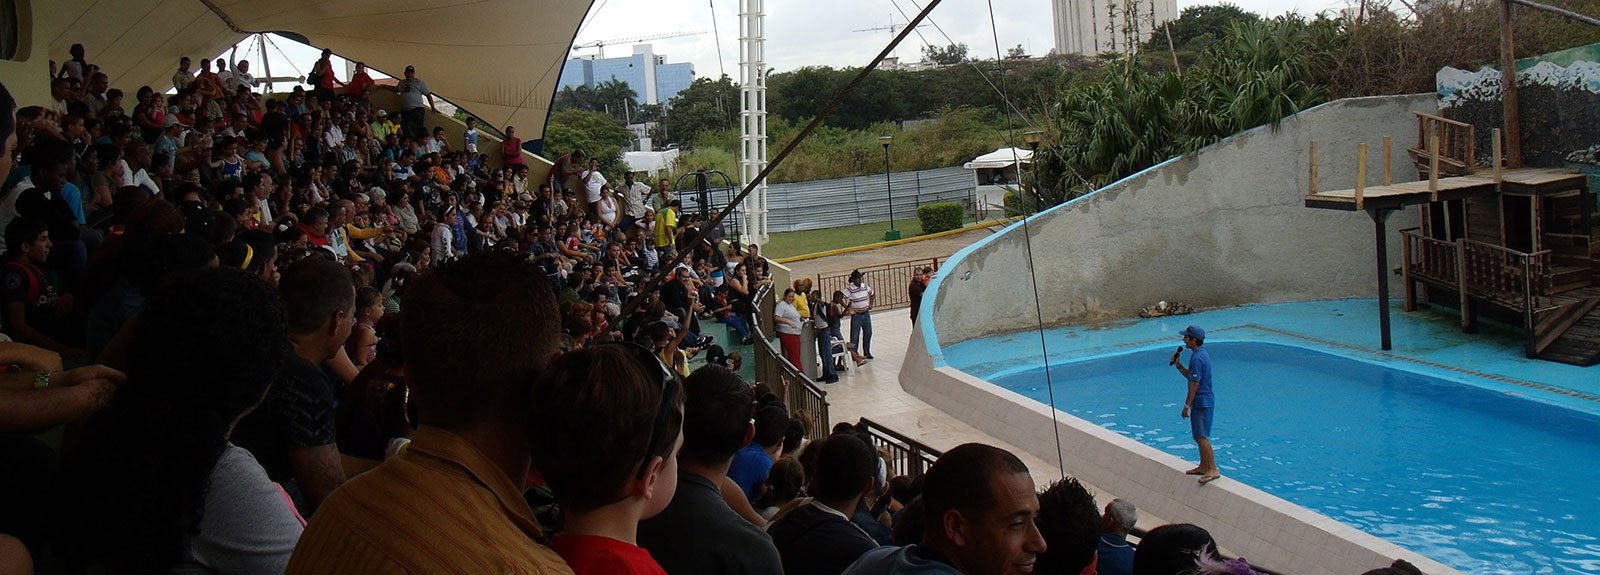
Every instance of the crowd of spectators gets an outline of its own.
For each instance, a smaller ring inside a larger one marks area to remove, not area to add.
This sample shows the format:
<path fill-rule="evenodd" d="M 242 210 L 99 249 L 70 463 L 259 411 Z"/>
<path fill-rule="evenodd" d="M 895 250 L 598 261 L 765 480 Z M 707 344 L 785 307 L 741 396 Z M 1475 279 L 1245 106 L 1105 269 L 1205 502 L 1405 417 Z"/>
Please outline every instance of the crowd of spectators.
<path fill-rule="evenodd" d="M 549 178 L 531 182 L 514 129 L 507 126 L 498 169 L 480 152 L 476 122 L 455 143 L 422 124 L 433 98 L 411 68 L 395 87 L 402 104 L 392 111 L 373 104 L 375 84 L 360 65 L 350 82 L 337 81 L 325 51 L 303 89 L 265 101 L 244 64 L 179 61 L 172 94 L 141 87 L 130 109 L 78 46 L 53 79 L 51 106 L 19 108 L 0 84 L 0 222 L 5 236 L 0 363 L 13 367 L 0 381 L 0 573 L 618 573 L 733 574 L 1249 573 L 1248 564 L 1220 561 L 1205 530 L 1185 524 L 1157 528 L 1132 552 L 1126 541 L 1136 514 L 1125 501 L 1099 508 L 1085 487 L 1068 478 L 1041 492 L 1017 456 L 981 443 L 956 446 L 918 477 L 890 476 L 888 459 L 865 430 L 842 424 L 815 441 L 810 415 L 787 406 L 778 392 L 738 376 L 739 361 L 702 332 L 701 320 L 722 322 L 746 340 L 767 270 L 758 252 L 696 239 L 704 221 L 680 211 L 667 180 L 653 188 L 624 173 L 615 189 L 581 149 L 559 157 Z M 830 339 L 848 314 L 863 362 L 870 357 L 872 292 L 858 275 L 830 300 L 803 284 L 785 294 L 778 331 L 788 351 L 801 310 Z M 50 446 L 30 434 L 64 425 L 69 433 Z M 712 360 L 691 372 L 688 358 L 703 352 Z M 658 289 L 646 281 L 666 267 Z"/>

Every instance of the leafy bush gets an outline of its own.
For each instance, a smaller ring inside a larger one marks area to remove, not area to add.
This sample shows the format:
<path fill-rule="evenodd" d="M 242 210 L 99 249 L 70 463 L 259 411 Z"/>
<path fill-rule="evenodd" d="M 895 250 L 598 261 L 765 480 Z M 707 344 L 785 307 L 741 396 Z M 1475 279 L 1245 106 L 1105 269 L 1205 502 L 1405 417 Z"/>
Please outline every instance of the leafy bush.
<path fill-rule="evenodd" d="M 952 202 L 939 202 L 920 206 L 917 210 L 918 217 L 924 234 L 928 234 L 960 228 L 964 218 L 964 210 L 960 204 Z"/>

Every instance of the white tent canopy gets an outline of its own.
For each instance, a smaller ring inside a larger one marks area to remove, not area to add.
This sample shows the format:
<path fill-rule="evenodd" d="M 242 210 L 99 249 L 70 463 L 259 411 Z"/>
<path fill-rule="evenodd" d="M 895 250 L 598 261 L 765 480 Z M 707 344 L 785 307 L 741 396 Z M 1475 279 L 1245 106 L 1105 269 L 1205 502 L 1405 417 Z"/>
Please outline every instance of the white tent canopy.
<path fill-rule="evenodd" d="M 1033 154 L 1030 150 L 1012 147 L 1005 147 L 989 153 L 982 155 L 962 165 L 967 169 L 993 169 L 1006 168 L 1018 163 L 1030 163 Z"/>
<path fill-rule="evenodd" d="M 37 32 L 48 45 L 51 59 L 66 61 L 71 44 L 84 43 L 88 61 L 102 67 L 114 85 L 130 93 L 143 84 L 164 91 L 182 55 L 197 60 L 222 52 L 254 32 L 272 32 L 300 39 L 399 78 L 407 65 L 413 65 L 433 92 L 497 126 L 515 125 L 524 140 L 539 140 L 572 39 L 593 0 L 482 0 L 475 2 L 432 0 L 327 0 L 289 3 L 252 0 L 53 0 L 46 2 Z"/>

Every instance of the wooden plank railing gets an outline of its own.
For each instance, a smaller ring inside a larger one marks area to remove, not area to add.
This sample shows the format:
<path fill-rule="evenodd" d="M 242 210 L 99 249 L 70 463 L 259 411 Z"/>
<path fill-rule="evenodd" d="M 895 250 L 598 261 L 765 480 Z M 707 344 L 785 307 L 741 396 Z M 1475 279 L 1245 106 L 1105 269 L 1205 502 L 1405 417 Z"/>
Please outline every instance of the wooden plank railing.
<path fill-rule="evenodd" d="M 1409 266 L 1409 272 L 1416 276 L 1453 286 L 1458 282 L 1457 257 L 1457 248 L 1453 243 L 1428 237 L 1421 234 L 1417 228 L 1413 228 L 1401 231 L 1405 253 L 1405 260 Z"/>
<path fill-rule="evenodd" d="M 1460 163 L 1470 169 L 1476 163 L 1474 128 L 1471 124 L 1434 115 L 1416 112 L 1418 123 L 1418 141 L 1420 146 L 1426 147 L 1429 138 L 1435 135 L 1439 136 L 1439 156 Z"/>
<path fill-rule="evenodd" d="M 925 266 L 937 272 L 943 260 L 942 258 L 930 258 L 882 264 L 858 268 L 862 273 L 864 283 L 874 289 L 875 297 L 874 309 L 880 310 L 906 307 L 910 305 L 908 286 L 917 269 Z M 824 297 L 831 297 L 834 291 L 843 291 L 848 282 L 851 271 L 817 274 L 814 288 L 822 291 Z"/>
<path fill-rule="evenodd" d="M 942 452 L 866 418 L 861 418 L 855 428 L 867 436 L 871 446 L 876 450 L 882 450 L 888 453 L 888 477 L 905 476 L 914 479 L 921 476 L 941 456 Z"/>
<path fill-rule="evenodd" d="M 1466 285 L 1469 294 L 1486 298 L 1511 308 L 1532 313 L 1538 306 L 1539 300 L 1550 295 L 1550 279 L 1551 251 L 1545 250 L 1529 254 L 1476 240 L 1462 239 L 1461 253 L 1464 257 Z M 1531 316 L 1527 319 L 1525 327 L 1533 327 Z"/>
<path fill-rule="evenodd" d="M 826 393 L 802 370 L 790 363 L 776 344 L 761 329 L 761 322 L 754 322 L 751 327 L 755 357 L 756 381 L 767 385 L 785 401 L 792 413 L 806 412 L 812 419 L 813 424 L 808 437 L 813 440 L 825 438 L 831 430 L 830 413 Z M 755 294 L 755 300 L 759 302 L 772 297 L 771 285 L 768 284 Z M 771 309 L 769 304 L 760 309 Z"/>

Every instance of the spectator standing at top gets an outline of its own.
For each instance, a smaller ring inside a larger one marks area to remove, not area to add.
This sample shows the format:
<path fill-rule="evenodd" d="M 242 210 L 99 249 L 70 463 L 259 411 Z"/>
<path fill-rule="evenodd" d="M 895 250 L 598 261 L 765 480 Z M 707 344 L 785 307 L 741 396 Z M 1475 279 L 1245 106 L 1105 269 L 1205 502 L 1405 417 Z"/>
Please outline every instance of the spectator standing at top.
<path fill-rule="evenodd" d="M 912 279 L 908 287 L 908 294 L 911 302 L 910 309 L 910 319 L 914 326 L 918 317 L 924 293 L 928 286 L 931 272 L 931 268 L 927 267 L 919 267 Z"/>
<path fill-rule="evenodd" d="M 1035 521 L 1039 513 L 1039 504 L 1031 477 L 1025 465 L 1011 453 L 988 445 L 968 443 L 946 452 L 925 474 L 922 501 L 924 517 L 922 543 L 902 547 L 885 547 L 868 552 L 843 572 L 847 575 L 977 575 L 1029 573 L 1047 546 Z"/>
<path fill-rule="evenodd" d="M 530 437 L 540 472 L 550 485 L 564 517 L 564 530 L 550 542 L 577 575 L 664 574 L 660 566 L 636 543 L 639 520 L 659 514 L 675 496 L 678 478 L 676 452 L 681 443 L 683 398 L 677 376 L 646 349 L 633 343 L 612 342 L 590 346 L 561 356 L 551 365 L 551 377 L 533 391 Z"/>
<path fill-rule="evenodd" d="M 651 191 L 649 186 L 636 181 L 634 173 L 628 171 L 624 176 L 624 180 L 622 188 L 623 204 L 623 213 L 620 226 L 624 231 L 631 232 L 639 221 L 644 219 L 646 210 L 644 202 Z"/>
<path fill-rule="evenodd" d="M 516 132 L 514 126 L 507 125 L 505 129 L 505 138 L 501 144 L 501 152 L 503 165 L 509 167 L 523 165 L 522 150 L 522 140 L 516 136 Z"/>
<path fill-rule="evenodd" d="M 278 287 L 287 314 L 289 338 L 292 348 L 261 406 L 238 423 L 234 436 L 235 443 L 251 452 L 273 480 L 284 484 L 302 515 L 310 516 L 332 491 L 345 482 L 346 477 L 335 441 L 335 389 L 320 365 L 334 358 L 346 342 L 354 324 L 355 292 L 349 272 L 342 266 L 321 256 L 310 256 L 287 267 L 282 273 Z"/>
<path fill-rule="evenodd" d="M 659 180 L 657 188 L 657 194 L 654 199 L 654 208 L 658 213 L 664 208 L 672 204 L 674 197 L 671 188 L 671 182 L 666 177 Z"/>
<path fill-rule="evenodd" d="M 1098 575 L 1132 575 L 1134 548 L 1127 542 L 1127 536 L 1133 529 L 1137 521 L 1137 513 L 1133 504 L 1121 499 L 1113 499 L 1105 508 L 1102 520 L 1102 532 L 1098 546 L 1097 557 Z"/>
<path fill-rule="evenodd" d="M 809 491 L 813 498 L 777 519 L 768 530 L 781 555 L 785 575 L 831 575 L 840 573 L 864 554 L 879 546 L 873 538 L 849 519 L 861 506 L 866 493 L 872 491 L 877 468 L 876 453 L 860 439 L 849 433 L 840 433 L 827 438 L 818 449 L 815 472 L 810 482 Z"/>
<path fill-rule="evenodd" d="M 85 49 L 82 44 L 76 43 L 69 48 L 70 59 L 63 63 L 60 68 L 57 78 L 71 78 L 82 81 L 87 73 L 89 66 L 85 59 Z"/>
<path fill-rule="evenodd" d="M 401 130 L 402 136 L 413 140 L 425 137 L 427 133 L 424 126 L 425 106 L 437 112 L 437 108 L 428 85 L 416 75 L 414 66 L 408 65 L 404 71 L 404 78 L 390 89 L 398 93 L 401 100 Z"/>
<path fill-rule="evenodd" d="M 783 573 L 780 558 L 769 536 L 729 507 L 719 490 L 734 455 L 754 437 L 752 389 L 738 375 L 722 367 L 706 366 L 694 372 L 685 382 L 684 442 L 679 454 L 678 491 L 664 511 L 639 525 L 639 541 L 668 573 L 702 575 Z"/>
<path fill-rule="evenodd" d="M 480 133 L 478 129 L 478 125 L 477 118 L 473 116 L 468 116 L 465 121 L 466 125 L 466 129 L 463 134 L 464 148 L 469 154 L 478 155 L 478 142 Z M 518 157 L 520 162 L 520 153 Z"/>
<path fill-rule="evenodd" d="M 360 102 L 365 102 L 367 98 L 367 92 L 375 86 L 375 82 L 368 72 L 364 62 L 356 62 L 353 75 L 350 80 L 346 85 L 346 93 Z"/>
<path fill-rule="evenodd" d="M 194 74 L 189 70 L 192 63 L 191 59 L 187 56 L 181 57 L 177 71 L 173 74 L 172 81 L 174 90 L 181 93 L 193 82 L 195 78 Z"/>
<path fill-rule="evenodd" d="M 676 255 L 675 244 L 677 232 L 679 203 L 674 199 L 670 204 L 656 211 L 654 227 L 655 235 L 655 244 L 662 262 L 670 261 Z"/>
<path fill-rule="evenodd" d="M 330 49 L 324 49 L 308 75 L 307 82 L 313 86 L 311 93 L 319 102 L 332 101 L 335 97 L 334 88 L 341 83 L 336 78 L 331 61 L 332 53 Z"/>
<path fill-rule="evenodd" d="M 429 270 L 406 289 L 402 334 L 408 384 L 421 424 L 405 450 L 333 494 L 308 526 L 286 571 L 290 574 L 356 573 L 499 573 L 564 574 L 572 572 L 553 551 L 535 542 L 544 538 L 521 492 L 530 470 L 529 399 L 535 381 L 540 381 L 560 341 L 557 306 L 548 279 L 537 265 L 516 254 L 494 251 L 474 255 Z M 448 325 L 472 326 L 466 330 L 439 329 Z"/>
<path fill-rule="evenodd" d="M 553 192 L 558 195 L 568 191 L 576 191 L 581 185 L 581 175 L 587 165 L 587 153 L 580 148 L 561 156 L 555 161 L 550 174 L 550 178 Z"/>
<path fill-rule="evenodd" d="M 227 76 L 227 87 L 230 93 L 237 93 L 240 87 L 244 87 L 248 91 L 253 92 L 256 87 L 256 82 L 254 77 L 248 72 L 249 68 L 249 61 L 240 61 L 235 63 L 233 72 Z"/>
<path fill-rule="evenodd" d="M 598 216 L 598 206 L 603 189 L 608 182 L 600 171 L 598 158 L 590 158 L 588 167 L 580 176 L 583 183 L 584 200 L 587 211 L 592 216 Z"/>
<path fill-rule="evenodd" d="M 874 359 L 871 350 L 872 326 L 870 313 L 875 303 L 875 294 L 872 288 L 865 283 L 863 273 L 855 269 L 849 276 L 845 292 L 849 302 L 849 308 L 847 312 L 851 318 L 850 337 L 853 346 L 867 359 Z"/>
<path fill-rule="evenodd" d="M 1201 327 L 1191 325 L 1180 332 L 1185 347 L 1192 351 L 1188 368 L 1179 363 L 1181 349 L 1174 353 L 1169 363 L 1184 377 L 1187 383 L 1187 394 L 1181 414 L 1183 418 L 1190 419 L 1192 435 L 1199 448 L 1200 461 L 1198 466 L 1185 472 L 1190 475 L 1199 475 L 1198 483 L 1206 484 L 1220 477 L 1220 471 L 1216 464 L 1212 445 L 1209 440 L 1214 406 L 1212 364 L 1208 351 L 1203 348 L 1205 332 Z"/>

